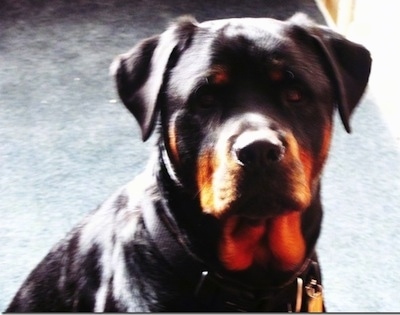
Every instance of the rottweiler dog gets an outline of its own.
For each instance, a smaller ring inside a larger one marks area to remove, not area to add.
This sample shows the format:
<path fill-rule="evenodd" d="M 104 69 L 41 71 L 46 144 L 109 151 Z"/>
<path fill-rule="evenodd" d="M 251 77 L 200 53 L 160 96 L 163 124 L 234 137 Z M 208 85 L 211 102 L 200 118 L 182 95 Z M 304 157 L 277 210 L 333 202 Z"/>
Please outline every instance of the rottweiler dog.
<path fill-rule="evenodd" d="M 193 17 L 182 17 L 170 25 L 164 33 L 141 41 L 130 51 L 117 57 L 111 66 L 121 100 L 137 120 L 144 142 L 154 133 L 158 134 L 153 155 L 145 171 L 117 192 L 58 243 L 28 277 L 8 307 L 7 312 L 38 311 L 152 312 L 161 311 L 301 311 L 324 310 L 320 270 L 315 249 L 321 226 L 322 210 L 320 195 L 320 179 L 330 146 L 334 113 L 337 108 L 346 131 L 350 132 L 349 120 L 367 85 L 371 64 L 370 52 L 362 46 L 352 42 L 326 27 L 316 24 L 300 13 L 285 21 L 266 18 L 246 18 L 215 20 L 198 23 Z"/>

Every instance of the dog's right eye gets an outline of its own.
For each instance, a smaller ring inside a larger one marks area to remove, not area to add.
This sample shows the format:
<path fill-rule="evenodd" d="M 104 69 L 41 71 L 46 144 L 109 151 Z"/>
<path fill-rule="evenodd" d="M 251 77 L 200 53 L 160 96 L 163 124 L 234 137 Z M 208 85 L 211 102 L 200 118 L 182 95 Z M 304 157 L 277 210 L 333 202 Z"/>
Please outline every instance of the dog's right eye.
<path fill-rule="evenodd" d="M 302 90 L 298 87 L 291 87 L 284 90 L 284 97 L 286 101 L 286 102 L 294 104 L 299 103 L 303 100 L 303 94 Z"/>
<path fill-rule="evenodd" d="M 196 92 L 191 102 L 194 107 L 198 109 L 202 109 L 207 110 L 215 107 L 218 103 L 218 102 L 215 91 L 213 91 L 208 88 L 201 88 L 196 91 Z"/>
<path fill-rule="evenodd" d="M 207 109 L 212 107 L 216 104 L 216 100 L 214 96 L 215 95 L 207 94 L 203 94 L 205 95 L 201 95 L 198 101 L 198 106 L 202 108 Z"/>

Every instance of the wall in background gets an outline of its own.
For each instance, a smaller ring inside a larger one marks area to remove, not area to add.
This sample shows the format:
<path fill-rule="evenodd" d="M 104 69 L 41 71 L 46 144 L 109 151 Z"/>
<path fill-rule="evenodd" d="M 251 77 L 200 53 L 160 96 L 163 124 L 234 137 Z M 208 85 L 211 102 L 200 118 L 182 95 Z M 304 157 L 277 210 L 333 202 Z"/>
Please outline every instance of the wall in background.
<path fill-rule="evenodd" d="M 364 45 L 371 51 L 373 62 L 369 88 L 378 105 L 400 149 L 400 107 L 397 103 L 399 86 L 398 81 L 398 75 L 400 72 L 400 60 L 398 57 L 398 52 L 400 48 L 400 42 L 396 33 L 400 28 L 400 20 L 398 16 L 398 1 L 394 0 L 316 0 L 317 3 L 331 27 L 334 27 L 348 38 Z"/>

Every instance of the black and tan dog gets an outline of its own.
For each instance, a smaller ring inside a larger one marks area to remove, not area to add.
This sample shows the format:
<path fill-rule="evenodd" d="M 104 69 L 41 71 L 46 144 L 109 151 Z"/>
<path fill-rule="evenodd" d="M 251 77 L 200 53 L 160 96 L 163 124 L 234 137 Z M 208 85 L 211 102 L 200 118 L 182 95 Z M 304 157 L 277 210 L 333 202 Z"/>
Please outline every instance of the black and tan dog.
<path fill-rule="evenodd" d="M 371 60 L 367 50 L 324 27 L 316 25 L 304 16 L 298 15 L 286 21 L 250 18 L 221 20 L 198 23 L 189 17 L 181 18 L 162 34 L 143 41 L 126 54 L 119 56 L 112 66 L 121 99 L 137 120 L 146 141 L 157 128 L 158 138 L 156 152 L 146 171 L 116 193 L 78 226 L 48 254 L 30 275 L 18 292 L 7 311 L 302 311 L 324 308 L 320 294 L 321 282 L 315 248 L 321 225 L 320 177 L 330 146 L 333 113 L 337 107 L 346 130 L 350 131 L 349 118 L 364 92 L 369 76 Z"/>

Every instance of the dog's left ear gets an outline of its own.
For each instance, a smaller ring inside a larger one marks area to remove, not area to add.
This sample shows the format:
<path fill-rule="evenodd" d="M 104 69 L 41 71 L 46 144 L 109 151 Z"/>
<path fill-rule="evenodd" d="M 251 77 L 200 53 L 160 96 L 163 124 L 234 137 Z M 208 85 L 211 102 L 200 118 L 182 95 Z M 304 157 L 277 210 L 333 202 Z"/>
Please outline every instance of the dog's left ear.
<path fill-rule="evenodd" d="M 115 78 L 119 95 L 124 104 L 136 119 L 141 129 L 143 141 L 146 141 L 150 136 L 154 128 L 156 117 L 158 96 L 163 85 L 166 73 L 174 66 L 177 60 L 189 43 L 197 23 L 194 18 L 188 17 L 182 17 L 173 24 L 162 34 L 141 41 L 130 51 L 117 57 L 111 65 L 110 72 Z"/>
<path fill-rule="evenodd" d="M 372 60 L 369 51 L 363 46 L 350 41 L 327 27 L 315 24 L 305 16 L 301 14 L 297 14 L 288 21 L 294 23 L 295 27 L 304 31 L 310 36 L 327 62 L 331 77 L 335 85 L 337 96 L 337 103 L 340 116 L 346 130 L 349 134 L 351 131 L 349 120 L 354 109 L 360 100 L 364 92 L 368 82 Z"/>

